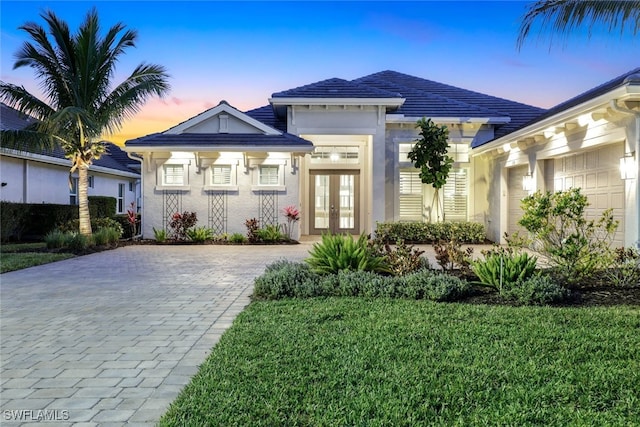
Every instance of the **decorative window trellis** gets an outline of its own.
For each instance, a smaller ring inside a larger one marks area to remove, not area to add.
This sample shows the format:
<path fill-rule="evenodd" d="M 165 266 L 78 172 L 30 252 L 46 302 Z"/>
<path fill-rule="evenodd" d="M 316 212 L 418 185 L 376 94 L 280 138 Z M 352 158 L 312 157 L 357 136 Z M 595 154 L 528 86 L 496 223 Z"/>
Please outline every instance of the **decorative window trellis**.
<path fill-rule="evenodd" d="M 209 228 L 211 228 L 215 234 L 219 234 L 226 233 L 227 229 L 227 191 L 222 191 L 220 192 L 209 192 L 209 201 L 208 220 Z"/>

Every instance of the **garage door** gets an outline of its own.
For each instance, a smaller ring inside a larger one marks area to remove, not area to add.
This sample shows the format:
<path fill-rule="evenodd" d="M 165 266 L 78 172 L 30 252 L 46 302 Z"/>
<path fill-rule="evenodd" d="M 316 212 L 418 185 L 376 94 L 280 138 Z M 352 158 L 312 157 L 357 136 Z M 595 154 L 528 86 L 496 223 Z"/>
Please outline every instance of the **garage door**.
<path fill-rule="evenodd" d="M 510 235 L 517 231 L 523 231 L 522 227 L 518 225 L 518 222 L 522 216 L 521 200 L 528 195 L 527 191 L 523 190 L 523 176 L 528 173 L 528 166 L 525 165 L 509 169 L 508 174 L 508 232 Z"/>
<path fill-rule="evenodd" d="M 591 219 L 597 219 L 606 208 L 613 208 L 614 217 L 620 223 L 614 238 L 614 246 L 623 246 L 624 240 L 624 181 L 620 178 L 619 165 L 619 159 L 623 154 L 623 144 L 619 143 L 596 150 L 584 152 L 566 157 L 550 160 L 552 167 L 545 168 L 548 173 L 545 179 L 547 188 L 552 188 L 556 191 L 567 190 L 573 187 L 578 187 L 582 189 L 582 193 L 588 197 L 590 205 L 587 209 L 587 217 Z"/>

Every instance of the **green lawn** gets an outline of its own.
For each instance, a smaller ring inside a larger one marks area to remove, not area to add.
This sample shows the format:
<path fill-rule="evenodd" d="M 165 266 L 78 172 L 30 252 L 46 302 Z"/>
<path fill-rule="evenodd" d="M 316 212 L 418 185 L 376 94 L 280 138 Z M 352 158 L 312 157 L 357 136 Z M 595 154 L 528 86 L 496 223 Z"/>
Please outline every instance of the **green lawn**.
<path fill-rule="evenodd" d="M 38 249 L 46 247 L 45 243 L 27 243 L 23 244 L 2 244 L 0 247 L 0 273 L 8 272 L 61 260 L 73 257 L 74 255 L 70 253 L 25 252 L 25 251 Z"/>
<path fill-rule="evenodd" d="M 640 425 L 640 309 L 631 307 L 593 308 L 510 307 L 436 303 L 423 301 L 343 298 L 253 302 L 224 335 L 200 370 L 162 418 L 161 425 L 313 426 L 518 425 Z"/>

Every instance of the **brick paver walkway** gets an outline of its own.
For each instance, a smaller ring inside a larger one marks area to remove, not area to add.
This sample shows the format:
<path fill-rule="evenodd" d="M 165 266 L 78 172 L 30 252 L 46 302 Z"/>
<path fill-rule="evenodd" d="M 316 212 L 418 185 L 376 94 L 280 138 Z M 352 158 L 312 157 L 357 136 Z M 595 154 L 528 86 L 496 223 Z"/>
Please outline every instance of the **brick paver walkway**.
<path fill-rule="evenodd" d="M 0 425 L 32 424 L 39 417 L 60 421 L 54 425 L 154 425 L 203 361 L 221 335 L 249 302 L 254 277 L 262 273 L 265 265 L 281 258 L 296 260 L 306 257 L 310 244 L 286 246 L 131 246 L 0 275 Z"/>

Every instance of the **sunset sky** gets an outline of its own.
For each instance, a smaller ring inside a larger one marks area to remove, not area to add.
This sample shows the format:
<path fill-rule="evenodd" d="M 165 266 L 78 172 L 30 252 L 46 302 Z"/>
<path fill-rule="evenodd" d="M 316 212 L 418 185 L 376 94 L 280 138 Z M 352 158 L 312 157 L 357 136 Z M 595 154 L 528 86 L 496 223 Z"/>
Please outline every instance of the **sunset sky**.
<path fill-rule="evenodd" d="M 169 128 L 225 100 L 242 111 L 265 105 L 272 93 L 334 77 L 352 79 L 383 70 L 392 70 L 541 107 L 548 108 L 630 70 L 640 65 L 640 37 L 597 29 L 589 40 L 585 32 L 577 32 L 565 42 L 532 37 L 520 52 L 515 48 L 519 25 L 529 1 L 308 2 L 126 1 L 2 1 L 0 5 L 1 40 L 0 80 L 23 86 L 37 94 L 41 92 L 29 68 L 13 70 L 14 54 L 28 36 L 17 28 L 29 20 L 44 24 L 39 15 L 46 8 L 51 9 L 75 31 L 89 9 L 96 6 L 104 29 L 118 22 L 139 31 L 138 46 L 127 51 L 118 67 L 117 83 L 140 62 L 161 64 L 169 70 L 172 89 L 167 99 L 151 99 L 133 120 L 127 122 L 120 133 L 105 137 L 117 143 Z"/>

